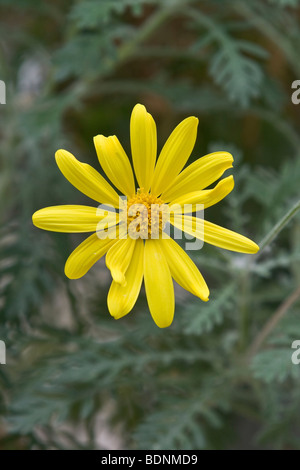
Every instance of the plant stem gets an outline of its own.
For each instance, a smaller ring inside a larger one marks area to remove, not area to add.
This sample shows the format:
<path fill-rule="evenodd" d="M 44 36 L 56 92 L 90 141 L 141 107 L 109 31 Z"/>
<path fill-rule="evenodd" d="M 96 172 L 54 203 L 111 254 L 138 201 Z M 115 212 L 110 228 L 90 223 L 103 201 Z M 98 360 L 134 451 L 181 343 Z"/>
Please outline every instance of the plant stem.
<path fill-rule="evenodd" d="M 293 304 L 300 298 L 300 286 L 298 286 L 294 292 L 283 302 L 268 321 L 260 332 L 256 337 L 250 347 L 246 356 L 248 361 L 254 356 L 255 356 L 258 351 L 266 339 L 274 329 Z"/>
<path fill-rule="evenodd" d="M 281 49 L 284 54 L 287 61 L 296 75 L 300 75 L 300 70 L 299 61 L 297 53 L 295 49 L 287 37 L 287 35 L 280 34 L 280 32 L 268 21 L 260 14 L 256 13 L 255 10 L 244 2 L 235 2 L 233 9 L 239 14 L 243 16 L 251 23 L 260 31 L 266 36 L 272 40 L 280 50 Z"/>
<path fill-rule="evenodd" d="M 260 255 L 265 248 L 270 244 L 283 229 L 294 216 L 298 211 L 300 208 L 300 199 L 282 218 L 271 230 L 265 237 L 259 245 L 260 246 L 260 250 L 256 256 L 256 258 Z"/>
<path fill-rule="evenodd" d="M 297 153 L 299 152 L 300 144 L 300 140 L 299 135 L 290 122 L 278 115 L 271 111 L 261 108 L 263 107 L 254 106 L 249 108 L 248 112 L 257 116 L 264 120 L 271 125 L 284 136 L 287 141 L 291 144 Z"/>
<path fill-rule="evenodd" d="M 137 31 L 135 35 L 132 39 L 120 46 L 117 57 L 106 64 L 102 71 L 97 77 L 93 76 L 90 76 L 85 79 L 84 83 L 80 82 L 71 88 L 77 99 L 86 94 L 91 87 L 95 82 L 95 80 L 104 79 L 115 71 L 119 66 L 123 65 L 140 52 L 139 48 L 148 38 L 152 36 L 159 27 L 169 18 L 178 12 L 181 12 L 182 8 L 186 5 L 193 2 L 193 0 L 179 0 L 170 5 L 159 7 L 143 24 Z"/>
<path fill-rule="evenodd" d="M 161 26 L 168 17 L 174 13 L 179 6 L 180 5 L 176 3 L 172 8 L 161 8 L 148 19 L 144 25 L 140 29 L 135 36 L 131 41 L 127 42 L 120 48 L 118 56 L 118 64 L 125 62 L 132 56 L 134 56 L 136 51 L 140 44 L 144 42 L 148 38 Z"/>
<path fill-rule="evenodd" d="M 248 268 L 241 274 L 239 279 L 240 289 L 239 296 L 240 300 L 239 305 L 239 347 L 242 352 L 245 348 L 246 343 L 247 345 L 248 335 L 248 326 L 249 318 L 248 313 L 249 291 L 249 283 L 250 281 Z"/>

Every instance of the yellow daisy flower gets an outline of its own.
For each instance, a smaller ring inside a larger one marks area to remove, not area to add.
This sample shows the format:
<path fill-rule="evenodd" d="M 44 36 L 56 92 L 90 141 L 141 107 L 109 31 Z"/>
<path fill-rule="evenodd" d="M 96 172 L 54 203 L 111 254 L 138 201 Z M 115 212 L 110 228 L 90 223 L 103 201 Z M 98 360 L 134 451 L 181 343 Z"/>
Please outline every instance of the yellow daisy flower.
<path fill-rule="evenodd" d="M 221 177 L 226 169 L 232 168 L 233 156 L 226 152 L 215 152 L 197 160 L 182 171 L 194 147 L 197 133 L 198 120 L 195 116 L 184 119 L 174 130 L 163 147 L 156 162 L 157 146 L 156 123 L 143 105 L 137 103 L 132 112 L 130 126 L 131 149 L 134 172 L 127 156 L 117 137 L 98 135 L 93 139 L 101 167 L 111 182 L 126 198 L 126 205 L 120 206 L 120 195 L 92 166 L 80 162 L 70 153 L 65 150 L 58 150 L 55 155 L 58 166 L 63 174 L 79 191 L 107 207 L 95 207 L 75 205 L 64 205 L 45 208 L 38 211 L 33 215 L 33 224 L 41 229 L 59 232 L 94 232 L 71 253 L 65 265 L 65 275 L 71 279 L 77 279 L 83 276 L 102 256 L 106 255 L 106 264 L 113 278 L 108 295 L 108 310 L 115 319 L 119 319 L 131 311 L 138 297 L 143 279 L 150 312 L 158 327 L 168 327 L 172 322 L 175 308 L 173 279 L 180 285 L 204 301 L 209 299 L 209 290 L 198 268 L 176 241 L 164 233 L 165 229 L 161 208 L 174 207 L 168 220 L 176 229 L 182 229 L 182 218 L 184 232 L 206 242 L 225 249 L 245 253 L 256 253 L 259 248 L 253 241 L 237 233 L 186 213 L 193 213 L 199 204 L 206 208 L 219 202 L 234 188 L 233 176 L 224 177 L 213 189 L 205 189 Z M 136 236 L 130 236 L 129 227 L 133 223 Z M 151 208 L 157 208 L 155 221 Z M 136 189 L 134 174 L 140 188 Z M 131 211 L 136 205 L 139 211 Z M 153 236 L 154 228 L 159 236 Z M 186 204 L 190 210 L 185 210 Z"/>

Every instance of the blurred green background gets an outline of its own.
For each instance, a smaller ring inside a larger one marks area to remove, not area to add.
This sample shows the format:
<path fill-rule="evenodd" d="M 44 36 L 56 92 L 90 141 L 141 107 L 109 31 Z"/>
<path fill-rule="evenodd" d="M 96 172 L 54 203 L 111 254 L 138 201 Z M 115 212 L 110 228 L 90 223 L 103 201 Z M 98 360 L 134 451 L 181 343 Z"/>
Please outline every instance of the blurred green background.
<path fill-rule="evenodd" d="M 0 105 L 0 215 L 0 340 L 6 341 L 7 365 L 0 365 L 0 449 L 300 449 L 300 366 L 291 362 L 293 340 L 300 340 L 300 220 L 299 216 L 300 156 L 300 105 L 292 104 L 292 82 L 300 78 L 300 2 L 296 0 L 209 0 L 96 0 L 70 1 L 0 0 L 0 79 L 6 83 L 6 105 Z M 199 134 L 190 162 L 212 151 L 223 150 L 233 153 L 235 189 L 223 202 L 207 210 L 205 218 L 250 237 L 264 247 L 257 256 L 240 255 L 206 245 L 198 252 L 190 252 L 211 288 L 210 302 L 204 303 L 176 286 L 176 310 L 173 325 L 162 331 L 154 325 L 147 307 L 144 290 L 131 314 L 117 322 L 109 315 L 105 301 L 111 277 L 102 258 L 82 280 L 70 281 L 64 276 L 64 263 L 71 252 L 85 236 L 43 232 L 32 226 L 31 214 L 42 207 L 59 204 L 93 204 L 66 181 L 55 164 L 54 152 L 61 147 L 100 170 L 92 139 L 95 134 L 117 135 L 129 154 L 129 117 L 136 102 L 144 104 L 157 121 L 159 149 L 179 121 L 189 115 L 199 116 Z"/>

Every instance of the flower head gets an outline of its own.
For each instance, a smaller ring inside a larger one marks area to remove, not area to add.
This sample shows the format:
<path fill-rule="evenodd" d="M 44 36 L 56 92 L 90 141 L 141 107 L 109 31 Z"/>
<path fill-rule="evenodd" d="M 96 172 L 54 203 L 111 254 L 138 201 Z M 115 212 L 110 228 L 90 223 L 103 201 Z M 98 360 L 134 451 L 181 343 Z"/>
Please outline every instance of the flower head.
<path fill-rule="evenodd" d="M 98 135 L 93 139 L 100 164 L 106 175 L 116 189 L 90 165 L 79 162 L 73 155 L 65 150 L 57 150 L 56 161 L 61 172 L 76 188 L 89 197 L 102 204 L 98 207 L 71 205 L 54 206 L 38 210 L 33 216 L 33 224 L 42 229 L 59 232 L 94 232 L 71 253 L 65 265 L 65 274 L 71 279 L 77 279 L 83 276 L 102 256 L 106 255 L 106 264 L 112 274 L 112 281 L 108 296 L 108 309 L 114 318 L 119 319 L 131 311 L 138 297 L 143 279 L 150 312 L 158 327 L 168 327 L 172 322 L 175 308 L 173 280 L 205 302 L 209 297 L 209 290 L 203 277 L 193 261 L 174 239 L 169 236 L 167 228 L 170 224 L 177 229 L 198 239 L 225 249 L 245 253 L 256 253 L 259 248 L 253 241 L 239 234 L 192 215 L 199 207 L 206 208 L 219 202 L 233 189 L 234 183 L 232 175 L 222 179 L 211 189 L 205 189 L 219 179 L 227 169 L 232 167 L 233 158 L 228 152 L 217 152 L 204 156 L 183 169 L 195 145 L 198 121 L 195 117 L 187 117 L 173 131 L 161 151 L 156 162 L 157 148 L 156 126 L 152 117 L 141 104 L 137 104 L 132 111 L 130 126 L 131 147 L 133 168 L 117 137 Z M 117 190 L 126 197 L 120 198 Z"/>

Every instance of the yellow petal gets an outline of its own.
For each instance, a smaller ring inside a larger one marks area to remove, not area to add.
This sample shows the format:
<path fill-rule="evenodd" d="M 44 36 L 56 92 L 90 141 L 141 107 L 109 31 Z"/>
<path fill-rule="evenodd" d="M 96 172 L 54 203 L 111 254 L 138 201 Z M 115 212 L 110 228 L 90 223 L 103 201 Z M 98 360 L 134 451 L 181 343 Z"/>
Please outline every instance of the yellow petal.
<path fill-rule="evenodd" d="M 234 187 L 234 180 L 232 174 L 219 182 L 213 189 L 209 190 L 204 190 L 193 192 L 188 193 L 176 199 L 169 204 L 169 206 L 176 205 L 174 213 L 186 213 L 198 211 L 197 204 L 205 206 L 202 208 L 205 209 L 217 203 L 227 196 L 231 192 Z"/>
<path fill-rule="evenodd" d="M 110 248 L 106 256 L 106 264 L 108 268 L 111 272 L 112 277 L 114 281 L 125 286 L 127 281 L 126 282 L 125 273 L 130 263 L 134 249 L 136 240 L 129 237 L 126 239 L 121 239 Z"/>
<path fill-rule="evenodd" d="M 219 226 L 205 220 L 199 219 L 195 217 L 185 215 L 182 223 L 182 217 L 178 215 L 171 216 L 170 221 L 177 228 L 181 230 L 183 228 L 184 232 L 208 243 L 229 250 L 244 253 L 250 253 L 248 254 L 256 253 L 259 249 L 258 245 L 248 238 L 230 230 Z"/>
<path fill-rule="evenodd" d="M 133 254 L 128 268 L 126 272 L 126 285 L 122 285 L 114 281 L 112 281 L 107 300 L 109 312 L 115 319 L 119 319 L 127 314 L 131 311 L 135 304 L 140 291 L 143 278 L 144 248 L 143 240 L 139 239 L 135 242 Z"/>
<path fill-rule="evenodd" d="M 165 256 L 157 240 L 149 239 L 145 241 L 144 264 L 144 277 L 145 287 L 149 309 L 155 323 L 161 328 L 170 326 L 173 320 L 175 304 L 174 297 L 174 289 L 170 270 Z"/>
<path fill-rule="evenodd" d="M 222 176 L 225 170 L 232 167 L 233 158 L 232 155 L 227 152 L 215 152 L 197 160 L 191 164 L 178 175 L 174 181 L 172 186 L 162 193 L 162 199 L 166 202 L 179 198 L 187 193 L 201 190 L 213 183 Z"/>
<path fill-rule="evenodd" d="M 106 137 L 102 135 L 98 135 L 94 137 L 94 142 L 98 158 L 101 166 L 109 179 L 121 192 L 127 196 L 132 197 L 135 192 L 134 178 L 130 162 L 124 150 L 117 137 L 115 136 Z"/>
<path fill-rule="evenodd" d="M 108 251 L 111 246 L 118 241 L 115 239 L 108 239 L 110 238 L 100 239 L 98 238 L 97 233 L 94 233 L 80 244 L 71 254 L 67 260 L 65 267 L 65 273 L 68 278 L 72 279 L 76 279 L 80 278 L 85 275 L 94 264 Z"/>
<path fill-rule="evenodd" d="M 139 186 L 147 193 L 151 185 L 155 164 L 157 149 L 157 142 L 156 125 L 151 115 L 147 112 L 145 107 L 138 103 L 134 108 L 132 112 L 130 124 L 130 132 L 132 156 L 133 163 L 136 176 Z"/>
<path fill-rule="evenodd" d="M 90 232 L 98 230 L 98 225 L 101 221 L 105 221 L 107 227 L 115 226 L 118 221 L 118 214 L 92 207 L 75 205 L 61 205 L 57 206 L 53 206 L 41 209 L 34 213 L 32 217 L 33 224 L 38 228 L 50 231 L 73 233 Z"/>
<path fill-rule="evenodd" d="M 185 289 L 205 301 L 208 301 L 209 294 L 209 290 L 203 277 L 195 264 L 183 249 L 179 246 L 177 242 L 170 238 L 166 239 L 160 239 L 159 242 L 166 258 L 170 269 L 171 274 L 175 281 Z"/>
<path fill-rule="evenodd" d="M 65 150 L 58 150 L 55 155 L 57 164 L 60 170 L 68 181 L 81 192 L 87 196 L 103 204 L 111 205 L 116 208 L 119 206 L 119 197 L 116 191 L 111 186 L 94 168 L 87 164 L 80 162 L 69 152 Z"/>
<path fill-rule="evenodd" d="M 174 180 L 182 169 L 189 157 L 194 147 L 196 141 L 198 121 L 197 117 L 188 117 L 177 126 L 172 133 L 165 144 L 161 152 L 156 165 L 153 178 L 153 183 L 150 192 L 157 196 L 167 189 L 171 185 L 173 184 Z"/>

